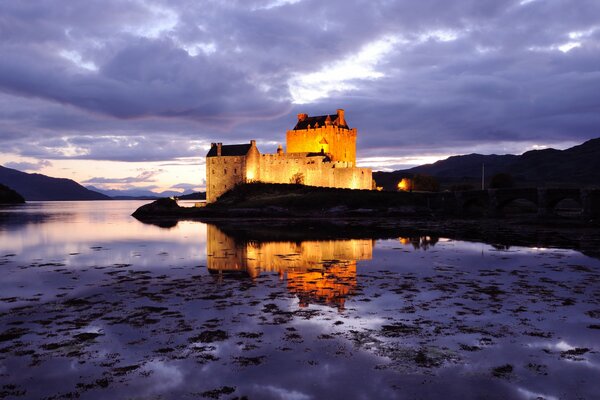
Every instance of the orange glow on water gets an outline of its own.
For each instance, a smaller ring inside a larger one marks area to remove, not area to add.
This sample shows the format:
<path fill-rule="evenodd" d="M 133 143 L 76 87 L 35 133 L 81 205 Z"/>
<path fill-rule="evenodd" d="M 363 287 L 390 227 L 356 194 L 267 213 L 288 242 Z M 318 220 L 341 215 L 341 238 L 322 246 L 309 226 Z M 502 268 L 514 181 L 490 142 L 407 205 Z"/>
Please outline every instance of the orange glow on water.
<path fill-rule="evenodd" d="M 356 286 L 356 269 L 358 260 L 368 260 L 372 258 L 373 240 L 367 239 L 306 241 L 296 242 L 286 241 L 253 243 L 239 242 L 213 225 L 207 225 L 207 267 L 212 274 L 227 273 L 243 273 L 254 279 L 262 273 L 275 272 L 283 279 L 287 281 L 288 290 L 298 297 L 300 308 L 314 303 L 331 305 L 343 310 L 346 297 L 354 293 Z"/>

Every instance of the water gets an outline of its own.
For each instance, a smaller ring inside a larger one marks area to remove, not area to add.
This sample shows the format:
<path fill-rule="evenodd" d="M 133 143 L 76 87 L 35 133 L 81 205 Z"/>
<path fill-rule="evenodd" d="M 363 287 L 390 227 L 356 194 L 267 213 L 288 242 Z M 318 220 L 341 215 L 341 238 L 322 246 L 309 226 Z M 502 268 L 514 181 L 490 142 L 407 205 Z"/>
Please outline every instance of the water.
<path fill-rule="evenodd" d="M 536 399 L 593 399 L 600 393 L 600 261 L 572 250 L 516 247 L 504 248 L 431 236 L 316 240 L 307 234 L 305 239 L 285 240 L 292 232 L 272 231 L 270 240 L 255 240 L 219 226 L 184 220 L 169 228 L 144 224 L 128 216 L 143 202 L 116 201 L 108 202 L 41 202 L 0 210 L 0 398 L 155 398 L 344 399 L 365 398 Z"/>

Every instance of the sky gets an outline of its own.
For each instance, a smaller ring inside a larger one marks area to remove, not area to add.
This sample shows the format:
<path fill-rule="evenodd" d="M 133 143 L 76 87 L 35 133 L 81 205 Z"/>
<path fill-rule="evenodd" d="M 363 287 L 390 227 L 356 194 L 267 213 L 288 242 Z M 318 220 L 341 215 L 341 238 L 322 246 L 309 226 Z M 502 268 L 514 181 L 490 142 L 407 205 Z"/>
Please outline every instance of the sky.
<path fill-rule="evenodd" d="M 322 116 L 343 107 L 349 125 L 358 129 L 358 164 L 378 170 L 397 170 L 442 159 L 455 154 L 517 154 L 544 147 L 567 148 L 600 135 L 600 0 L 363 0 L 184 0 L 154 1 L 137 0 L 35 1 L 3 0 L 0 5 L 0 165 L 69 179 L 106 189 L 201 190 L 205 183 L 204 157 L 212 142 L 243 143 L 256 138 L 260 152 L 274 152 L 278 144 L 285 144 L 285 131 L 294 127 L 298 112 Z"/>

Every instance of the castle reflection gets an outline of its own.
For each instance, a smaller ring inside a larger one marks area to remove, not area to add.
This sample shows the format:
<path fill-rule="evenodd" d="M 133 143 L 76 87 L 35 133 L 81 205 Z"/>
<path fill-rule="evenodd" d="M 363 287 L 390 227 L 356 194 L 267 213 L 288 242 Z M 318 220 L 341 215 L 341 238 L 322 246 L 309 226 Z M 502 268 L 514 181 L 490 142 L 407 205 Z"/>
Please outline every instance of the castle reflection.
<path fill-rule="evenodd" d="M 354 293 L 356 289 L 356 269 L 357 261 L 371 259 L 374 243 L 373 239 L 364 239 L 304 241 L 260 241 L 237 240 L 213 225 L 207 224 L 207 260 L 209 272 L 221 278 L 226 275 L 237 274 L 254 279 L 263 272 L 276 272 L 282 280 L 286 281 L 288 290 L 299 298 L 299 306 L 305 307 L 312 303 L 331 305 L 343 309 L 346 297 Z"/>
<path fill-rule="evenodd" d="M 424 250 L 428 250 L 430 247 L 434 247 L 438 242 L 440 238 L 433 236 L 414 236 L 412 237 L 399 237 L 398 240 L 401 244 L 406 245 L 411 245 L 416 250 L 420 249 Z"/>

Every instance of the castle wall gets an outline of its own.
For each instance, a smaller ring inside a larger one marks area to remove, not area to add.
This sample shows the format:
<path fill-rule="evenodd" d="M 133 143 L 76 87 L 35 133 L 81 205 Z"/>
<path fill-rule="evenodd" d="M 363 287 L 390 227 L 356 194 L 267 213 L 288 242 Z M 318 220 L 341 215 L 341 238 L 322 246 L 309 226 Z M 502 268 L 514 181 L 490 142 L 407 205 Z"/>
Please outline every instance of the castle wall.
<path fill-rule="evenodd" d="M 319 156 L 307 157 L 306 153 L 287 153 L 285 154 L 262 154 L 260 157 L 260 173 L 259 178 L 262 182 L 273 183 L 291 183 L 294 176 L 299 173 L 303 175 L 303 184 L 311 186 L 347 188 L 356 189 L 364 189 L 368 190 L 372 189 L 372 171 L 368 168 L 362 168 L 352 167 L 352 164 L 348 162 L 323 162 L 323 156 Z"/>
<path fill-rule="evenodd" d="M 356 143 L 357 129 L 350 130 L 331 125 L 316 128 L 301 130 L 291 130 L 286 132 L 286 153 L 308 153 L 312 152 L 317 153 L 323 151 L 331 155 L 333 161 L 341 161 L 356 164 Z M 327 144 L 321 144 L 324 138 Z"/>
<path fill-rule="evenodd" d="M 235 186 L 235 185 L 244 181 L 246 174 L 246 156 L 221 156 L 217 157 L 207 157 L 206 162 L 207 184 L 207 202 L 214 202 L 221 195 Z"/>
<path fill-rule="evenodd" d="M 260 161 L 261 155 L 256 146 L 254 144 L 249 151 L 245 160 L 245 171 L 244 182 L 258 181 L 260 176 Z"/>
<path fill-rule="evenodd" d="M 256 180 L 259 174 L 260 162 L 260 154 L 254 143 L 246 155 L 236 156 L 215 156 L 206 158 L 206 174 L 207 202 L 210 203 L 215 201 L 224 193 L 231 189 L 238 184 Z"/>

